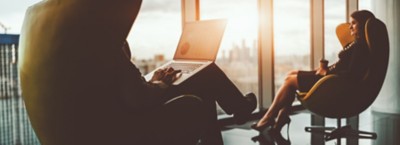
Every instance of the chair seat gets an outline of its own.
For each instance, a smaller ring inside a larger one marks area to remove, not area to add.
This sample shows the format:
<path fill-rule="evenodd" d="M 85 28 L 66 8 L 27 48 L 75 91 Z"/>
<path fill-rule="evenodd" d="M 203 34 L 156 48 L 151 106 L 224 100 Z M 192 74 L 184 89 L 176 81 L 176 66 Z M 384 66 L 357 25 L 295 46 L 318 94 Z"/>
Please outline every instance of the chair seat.
<path fill-rule="evenodd" d="M 318 115 L 331 118 L 343 118 L 350 117 L 356 115 L 361 111 L 365 110 L 369 106 L 365 107 L 361 107 L 357 108 L 353 107 L 355 103 L 359 102 L 363 96 L 360 94 L 352 92 L 354 90 L 359 90 L 360 88 L 355 84 L 344 77 L 335 74 L 331 74 L 326 76 L 322 78 L 307 92 L 297 92 L 296 95 L 297 99 L 301 102 L 303 106 L 312 112 Z"/>

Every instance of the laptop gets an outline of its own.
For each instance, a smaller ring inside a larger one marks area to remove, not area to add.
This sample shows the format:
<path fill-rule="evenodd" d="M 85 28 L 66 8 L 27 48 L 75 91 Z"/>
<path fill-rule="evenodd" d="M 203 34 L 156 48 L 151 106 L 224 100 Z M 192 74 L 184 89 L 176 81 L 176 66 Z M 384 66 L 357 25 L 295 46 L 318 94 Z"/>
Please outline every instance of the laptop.
<path fill-rule="evenodd" d="M 174 85 L 178 85 L 197 73 L 211 64 L 215 61 L 222 38 L 227 22 L 226 20 L 222 19 L 215 19 L 211 20 L 206 20 L 190 22 L 185 23 L 178 45 L 172 60 L 157 68 L 151 72 L 144 76 L 148 82 L 152 77 L 156 70 L 171 67 L 177 70 L 182 70 L 181 75 L 177 80 L 172 83 Z"/>

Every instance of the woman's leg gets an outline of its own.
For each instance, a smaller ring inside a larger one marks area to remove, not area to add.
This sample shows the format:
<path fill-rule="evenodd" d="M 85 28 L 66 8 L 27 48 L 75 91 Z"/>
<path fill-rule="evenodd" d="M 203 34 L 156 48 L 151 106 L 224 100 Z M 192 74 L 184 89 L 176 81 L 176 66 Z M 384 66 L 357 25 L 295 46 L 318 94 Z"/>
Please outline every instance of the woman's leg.
<path fill-rule="evenodd" d="M 297 73 L 299 71 L 293 71 L 291 72 L 290 72 L 285 80 L 285 81 L 278 91 L 272 103 L 267 112 L 263 117 L 257 124 L 257 126 L 262 126 L 268 122 L 268 121 L 272 121 L 277 116 L 278 112 L 279 111 L 283 108 L 289 105 L 293 102 L 295 96 L 295 92 L 298 88 Z"/>
<path fill-rule="evenodd" d="M 289 112 L 290 114 L 291 104 L 293 103 L 290 103 L 290 105 L 288 105 L 279 110 L 279 112 L 276 118 L 277 118 L 276 121 L 275 125 L 272 127 L 277 130 L 275 131 L 280 131 L 285 124 L 290 123 Z M 295 101 L 294 100 L 294 97 L 293 100 L 291 102 Z"/>
<path fill-rule="evenodd" d="M 279 110 L 279 112 L 276 118 L 277 118 L 277 122 L 280 122 L 280 119 L 284 119 L 289 116 L 290 111 L 291 107 L 292 102 L 291 104 L 290 102 L 290 105 L 288 105 Z M 294 100 L 294 97 L 293 100 L 291 102 L 295 101 Z"/>

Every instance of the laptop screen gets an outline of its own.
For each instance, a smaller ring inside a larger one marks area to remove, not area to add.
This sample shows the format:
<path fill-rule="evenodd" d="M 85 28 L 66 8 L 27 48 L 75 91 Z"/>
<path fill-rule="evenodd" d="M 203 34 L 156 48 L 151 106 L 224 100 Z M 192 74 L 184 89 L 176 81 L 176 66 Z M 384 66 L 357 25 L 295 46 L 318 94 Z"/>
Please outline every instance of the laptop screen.
<path fill-rule="evenodd" d="M 215 61 L 218 51 L 227 22 L 226 20 L 219 19 L 217 20 L 207 20 L 191 22 L 185 23 L 185 24 L 178 46 L 173 59 L 178 59 L 201 60 L 206 60 Z"/>

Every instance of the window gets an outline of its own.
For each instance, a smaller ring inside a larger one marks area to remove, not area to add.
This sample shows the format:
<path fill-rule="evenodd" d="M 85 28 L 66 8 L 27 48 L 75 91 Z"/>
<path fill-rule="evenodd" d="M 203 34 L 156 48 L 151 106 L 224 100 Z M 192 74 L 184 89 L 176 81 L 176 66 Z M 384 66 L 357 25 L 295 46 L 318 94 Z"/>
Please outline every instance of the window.
<path fill-rule="evenodd" d="M 258 58 L 257 49 L 258 21 L 257 0 L 217 0 L 219 1 L 211 0 L 200 0 L 200 20 L 213 19 L 228 19 L 228 23 L 222 40 L 216 63 L 227 75 L 234 83 L 242 93 L 251 92 L 258 94 Z M 223 113 L 220 110 L 219 113 Z"/>
<path fill-rule="evenodd" d="M 289 71 L 294 70 L 310 70 L 310 13 L 310 0 L 274 0 L 274 44 L 275 58 L 274 62 L 275 76 L 275 93 L 277 90 L 283 83 L 285 78 Z"/>
<path fill-rule="evenodd" d="M 17 57 L 18 53 L 18 40 L 26 9 L 31 5 L 40 1 L 41 0 L 31 0 L 27 1 L 0 1 L 0 74 L 0 145 L 15 145 L 19 144 L 24 145 L 28 144 L 33 145 L 38 145 L 39 141 L 36 136 L 30 123 L 21 94 L 21 91 L 19 86 L 18 65 Z"/>
<path fill-rule="evenodd" d="M 367 10 L 372 11 L 372 0 L 360 0 L 358 1 L 359 3 L 359 9 L 362 10 Z"/>
<path fill-rule="evenodd" d="M 146 0 L 142 2 L 141 9 L 134 24 L 130 33 L 127 40 L 130 45 L 132 54 L 132 59 L 137 67 L 140 69 L 143 74 L 146 74 L 153 70 L 167 61 L 172 59 L 174 53 L 178 43 L 182 29 L 181 20 L 181 0 L 166 1 L 152 0 Z"/>
<path fill-rule="evenodd" d="M 329 65 L 331 65 L 332 64 L 338 60 L 338 56 L 337 56 L 342 47 L 336 35 L 336 28 L 338 25 L 342 23 L 346 23 L 346 0 L 326 0 L 324 1 L 325 13 L 325 59 L 329 61 Z"/>

